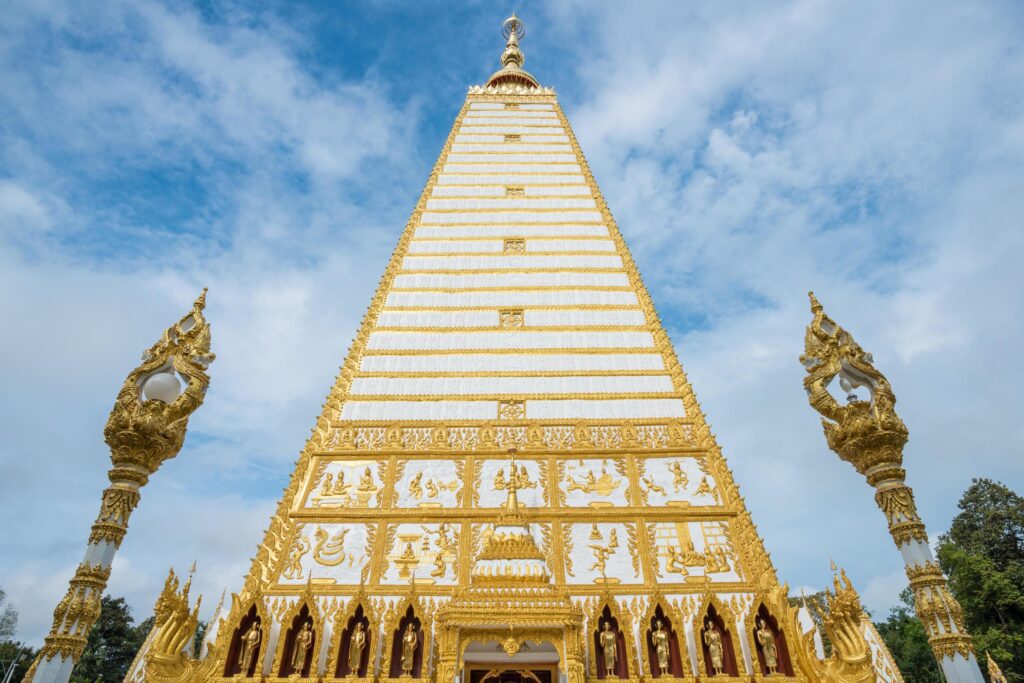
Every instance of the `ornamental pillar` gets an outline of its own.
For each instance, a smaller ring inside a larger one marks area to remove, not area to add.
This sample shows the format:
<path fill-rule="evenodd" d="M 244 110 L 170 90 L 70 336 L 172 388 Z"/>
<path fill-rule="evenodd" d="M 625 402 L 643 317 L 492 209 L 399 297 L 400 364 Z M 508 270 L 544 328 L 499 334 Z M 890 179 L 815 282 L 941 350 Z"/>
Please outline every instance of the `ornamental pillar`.
<path fill-rule="evenodd" d="M 67 681 L 84 650 L 89 632 L 100 615 L 101 599 L 109 578 L 113 559 L 127 531 L 129 517 L 139 502 L 141 489 L 163 462 L 176 456 L 183 444 L 189 417 L 202 403 L 210 380 L 205 370 L 215 357 L 210 351 L 210 328 L 202 314 L 205 304 L 205 289 L 189 313 L 164 333 L 161 339 L 143 354 L 142 363 L 127 376 L 104 429 L 104 438 L 110 448 L 113 467 L 107 472 L 111 484 L 102 493 L 100 509 L 91 530 L 83 560 L 70 581 L 69 589 L 54 611 L 51 631 L 23 681 L 37 683 L 63 683 Z M 187 383 L 183 391 L 179 378 Z"/>
<path fill-rule="evenodd" d="M 811 292 L 811 307 L 814 318 L 805 336 L 805 351 L 800 360 L 807 370 L 804 384 L 811 406 L 823 416 L 822 423 L 828 445 L 841 459 L 851 463 L 875 490 L 875 501 L 885 515 L 892 538 L 904 560 L 907 575 L 915 596 L 915 610 L 927 632 L 930 645 L 948 683 L 984 683 L 959 605 L 948 590 L 946 580 L 932 554 L 923 522 L 917 513 L 912 490 L 905 482 L 905 471 L 902 467 L 903 448 L 908 438 L 908 430 L 894 410 L 895 396 L 887 380 L 873 365 L 873 358 L 858 345 L 849 333 L 840 327 L 825 314 L 821 305 Z M 835 378 L 846 395 L 846 404 L 840 403 L 827 389 Z M 862 400 L 853 392 L 862 386 L 870 393 L 868 400 Z"/>

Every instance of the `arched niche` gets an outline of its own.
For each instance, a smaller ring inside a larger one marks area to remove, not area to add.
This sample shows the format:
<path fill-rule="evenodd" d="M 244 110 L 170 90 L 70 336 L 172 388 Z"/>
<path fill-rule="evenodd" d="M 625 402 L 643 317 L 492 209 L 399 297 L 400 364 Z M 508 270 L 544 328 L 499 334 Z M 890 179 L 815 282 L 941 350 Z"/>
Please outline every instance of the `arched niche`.
<path fill-rule="evenodd" d="M 596 621 L 596 628 L 592 629 L 593 659 L 597 679 L 602 680 L 608 678 L 605 664 L 604 649 L 602 645 L 602 632 L 606 630 L 606 624 L 610 625 L 609 631 L 615 635 L 616 657 L 613 678 L 620 678 L 624 679 L 629 677 L 629 670 L 627 658 L 628 654 L 624 632 L 617 617 L 613 613 L 609 605 L 605 604 Z"/>
<path fill-rule="evenodd" d="M 289 625 L 284 637 L 278 676 L 285 677 L 297 674 L 299 678 L 305 678 L 310 676 L 317 648 L 318 635 L 313 615 L 307 603 L 303 602 L 297 613 L 289 621 L 284 622 Z M 301 632 L 305 631 L 307 626 L 312 637 L 306 650 L 299 662 L 295 662 L 295 657 Z"/>
<path fill-rule="evenodd" d="M 654 678 L 666 677 L 679 678 L 684 677 L 684 664 L 678 636 L 675 630 L 673 621 L 661 604 L 657 604 L 653 612 L 647 621 L 645 635 L 647 659 L 650 675 Z M 668 664 L 668 671 L 660 670 L 657 648 L 654 637 L 658 620 L 662 625 L 662 630 L 666 633 L 669 651 Z"/>
<path fill-rule="evenodd" d="M 354 610 L 344 623 L 340 637 L 337 660 L 334 670 L 334 676 L 339 678 L 353 675 L 360 678 L 368 677 L 372 650 L 375 644 L 369 616 L 361 603 L 356 606 Z M 357 629 L 357 625 L 361 626 L 365 636 L 365 642 L 358 664 L 353 668 L 350 655 L 352 651 L 351 645 L 353 635 Z"/>
<path fill-rule="evenodd" d="M 399 678 L 402 674 L 403 637 L 411 624 L 416 635 L 418 644 L 413 655 L 413 664 L 411 674 L 411 678 L 421 678 L 423 669 L 424 647 L 424 637 L 421 619 L 416 616 L 413 606 L 409 604 L 405 613 L 399 621 L 397 627 L 393 630 L 391 640 L 391 655 L 389 665 L 389 678 Z"/>
<path fill-rule="evenodd" d="M 265 647 L 268 621 L 265 614 L 262 614 L 255 601 L 242 615 L 237 625 L 232 632 L 225 661 L 224 676 L 229 677 L 241 676 L 245 678 L 252 677 L 256 675 Z M 245 662 L 246 650 L 243 640 L 255 624 L 260 636 L 257 644 L 253 650 L 248 662 Z"/>
<path fill-rule="evenodd" d="M 733 630 L 727 622 L 721 610 L 712 603 L 709 603 L 703 613 L 699 630 L 699 641 L 698 645 L 702 654 L 704 674 L 710 678 L 715 675 L 708 634 L 712 630 L 716 630 L 721 638 L 723 653 L 723 673 L 732 677 L 739 676 L 738 663 L 734 641 Z"/>
<path fill-rule="evenodd" d="M 777 672 L 787 676 L 793 676 L 794 672 L 785 635 L 776 618 L 763 603 L 759 603 L 757 610 L 753 615 L 748 627 L 754 652 L 756 653 L 757 669 L 761 674 L 766 676 L 770 673 L 761 639 L 758 634 L 759 628 L 762 621 L 771 633 L 775 645 L 777 657 Z"/>

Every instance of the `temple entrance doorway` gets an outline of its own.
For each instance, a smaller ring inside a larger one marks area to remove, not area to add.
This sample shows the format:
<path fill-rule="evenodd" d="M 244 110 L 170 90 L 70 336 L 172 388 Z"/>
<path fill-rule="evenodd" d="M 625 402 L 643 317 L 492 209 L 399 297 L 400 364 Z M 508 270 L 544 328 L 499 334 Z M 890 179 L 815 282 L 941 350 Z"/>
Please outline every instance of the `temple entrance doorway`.
<path fill-rule="evenodd" d="M 522 643 L 521 649 L 510 657 L 496 640 L 476 641 L 469 643 L 463 654 L 461 683 L 559 683 L 558 667 L 559 661 L 559 654 L 554 645 L 548 642 L 529 641 Z"/>
<path fill-rule="evenodd" d="M 468 683 L 557 683 L 557 672 L 553 666 L 540 668 L 534 667 L 519 669 L 500 669 L 496 668 L 488 669 L 473 667 L 469 669 Z"/>

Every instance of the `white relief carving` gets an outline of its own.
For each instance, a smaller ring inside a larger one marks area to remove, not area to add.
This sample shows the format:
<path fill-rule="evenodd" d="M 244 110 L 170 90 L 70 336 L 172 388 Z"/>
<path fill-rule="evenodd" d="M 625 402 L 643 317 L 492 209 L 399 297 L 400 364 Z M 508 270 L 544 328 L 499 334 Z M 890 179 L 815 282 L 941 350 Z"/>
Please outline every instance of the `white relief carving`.
<path fill-rule="evenodd" d="M 281 584 L 303 584 L 310 578 L 315 583 L 333 583 L 345 585 L 358 585 L 363 567 L 369 560 L 368 530 L 365 524 L 307 524 L 302 526 L 297 544 L 300 552 L 294 552 L 294 567 L 287 566 L 280 579 Z"/>
<path fill-rule="evenodd" d="M 598 585 L 605 583 L 609 585 L 638 583 L 643 581 L 638 552 L 631 532 L 633 527 L 624 523 L 571 524 L 572 550 L 570 555 L 574 576 L 566 578 L 570 583 Z"/>
<path fill-rule="evenodd" d="M 444 522 L 428 524 L 399 524 L 394 530 L 393 542 L 387 552 L 387 568 L 380 582 L 385 585 L 408 584 L 415 579 L 416 584 L 433 585 L 453 585 L 456 581 L 458 567 L 460 526 Z"/>
<path fill-rule="evenodd" d="M 647 504 L 651 506 L 706 506 L 721 505 L 714 477 L 703 472 L 697 459 L 692 457 L 672 457 L 668 458 L 651 458 L 643 460 L 643 474 L 639 483 L 645 494 Z"/>
<path fill-rule="evenodd" d="M 499 460 L 484 460 L 476 465 L 480 468 L 479 485 L 476 507 L 495 508 L 503 506 L 507 499 L 507 492 L 504 485 L 496 486 L 499 479 L 507 481 L 511 464 L 506 458 Z M 516 462 L 517 476 L 517 495 L 520 505 L 524 507 L 542 507 L 544 503 L 544 493 L 541 480 L 541 462 L 522 459 Z"/>
<path fill-rule="evenodd" d="M 613 459 L 582 459 L 564 461 L 564 474 L 561 485 L 565 496 L 565 504 L 572 507 L 625 507 L 629 505 L 628 500 L 629 483 L 627 478 L 621 475 Z"/>
<path fill-rule="evenodd" d="M 723 582 L 740 580 L 733 551 L 729 544 L 727 523 L 722 521 L 693 521 L 676 523 L 658 523 L 653 525 L 653 537 L 661 582 L 674 583 L 682 582 L 697 583 L 706 581 Z"/>
<path fill-rule="evenodd" d="M 385 464 L 377 461 L 367 461 L 349 462 L 335 461 L 326 464 L 313 480 L 306 500 L 306 508 L 375 508 L 379 506 L 382 489 L 380 474 Z"/>
<path fill-rule="evenodd" d="M 463 484 L 458 473 L 456 462 L 449 460 L 413 460 L 405 463 L 403 473 L 396 486 L 396 506 L 403 508 L 450 508 L 459 506 L 459 491 Z"/>

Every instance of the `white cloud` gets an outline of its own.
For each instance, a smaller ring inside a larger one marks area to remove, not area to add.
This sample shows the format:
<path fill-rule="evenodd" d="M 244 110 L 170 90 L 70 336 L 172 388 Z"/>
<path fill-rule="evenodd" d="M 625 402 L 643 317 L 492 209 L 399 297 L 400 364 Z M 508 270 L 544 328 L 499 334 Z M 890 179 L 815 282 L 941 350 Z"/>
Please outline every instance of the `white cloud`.
<path fill-rule="evenodd" d="M 4 234 L 8 238 L 16 239 L 25 233 L 30 234 L 47 231 L 51 225 L 50 213 L 46 207 L 40 199 L 19 185 L 11 182 L 0 182 L 0 234 Z"/>

